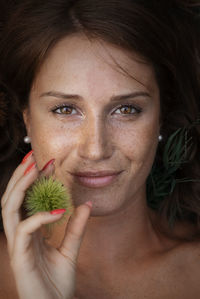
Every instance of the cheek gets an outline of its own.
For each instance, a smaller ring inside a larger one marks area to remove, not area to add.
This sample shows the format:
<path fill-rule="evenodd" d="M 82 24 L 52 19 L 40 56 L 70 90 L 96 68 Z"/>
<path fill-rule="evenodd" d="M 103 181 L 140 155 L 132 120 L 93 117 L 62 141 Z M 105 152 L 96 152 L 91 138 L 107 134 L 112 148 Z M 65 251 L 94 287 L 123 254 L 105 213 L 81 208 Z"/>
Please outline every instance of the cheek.
<path fill-rule="evenodd" d="M 159 130 L 159 122 L 156 118 L 152 119 L 151 118 L 147 119 L 141 118 L 141 119 L 128 125 L 122 126 L 117 130 L 115 130 L 115 140 L 117 141 L 118 145 L 123 153 L 130 161 L 134 161 L 138 163 L 143 163 L 144 159 L 147 162 L 149 159 L 151 162 L 154 157 L 158 142 Z"/>
<path fill-rule="evenodd" d="M 69 155 L 72 150 L 74 144 L 76 143 L 75 138 L 76 134 L 71 130 L 70 130 L 63 125 L 62 124 L 56 125 L 53 122 L 49 123 L 47 121 L 43 122 L 37 121 L 32 121 L 32 127 L 31 134 L 32 146 L 36 159 L 37 164 L 40 170 L 44 165 L 45 163 L 54 158 L 59 163 Z"/>
<path fill-rule="evenodd" d="M 126 159 L 127 168 L 128 172 L 129 180 L 127 180 L 127 189 L 129 193 L 134 192 L 146 183 L 147 178 L 151 170 L 152 166 L 155 156 L 158 144 L 159 124 L 156 120 L 152 122 L 144 122 L 133 125 L 133 127 L 128 130 L 121 131 L 120 136 L 118 136 L 118 140 L 120 140 L 120 150 L 123 154 Z"/>

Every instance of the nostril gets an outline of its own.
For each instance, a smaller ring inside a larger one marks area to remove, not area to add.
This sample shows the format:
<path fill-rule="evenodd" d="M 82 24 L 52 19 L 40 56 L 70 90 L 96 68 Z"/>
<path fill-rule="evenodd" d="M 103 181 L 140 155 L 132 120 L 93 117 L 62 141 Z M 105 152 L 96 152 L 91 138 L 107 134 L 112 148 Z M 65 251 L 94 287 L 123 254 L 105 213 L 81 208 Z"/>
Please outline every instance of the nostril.
<path fill-rule="evenodd" d="M 78 148 L 79 156 L 83 159 L 91 160 L 92 161 L 96 161 L 100 160 L 107 159 L 112 156 L 113 148 L 111 139 L 105 127 L 105 124 L 102 125 L 102 121 L 101 119 L 101 124 L 97 124 L 93 123 L 87 124 L 87 129 L 85 126 L 85 130 L 82 131 L 82 135 L 80 137 L 80 142 Z"/>
<path fill-rule="evenodd" d="M 107 151 L 106 146 L 106 145 L 100 142 L 91 141 L 91 138 L 89 141 L 88 139 L 85 143 L 80 145 L 79 148 L 79 155 L 84 158 L 86 158 L 90 160 L 99 160 L 103 158 L 105 156 L 107 156 L 106 151 Z"/>

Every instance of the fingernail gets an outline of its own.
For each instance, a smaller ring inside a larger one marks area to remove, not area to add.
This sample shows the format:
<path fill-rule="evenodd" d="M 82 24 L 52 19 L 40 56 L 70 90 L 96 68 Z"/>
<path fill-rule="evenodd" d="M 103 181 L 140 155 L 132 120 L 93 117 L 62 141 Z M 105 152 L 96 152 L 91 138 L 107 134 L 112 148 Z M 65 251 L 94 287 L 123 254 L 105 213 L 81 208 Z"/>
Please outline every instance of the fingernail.
<path fill-rule="evenodd" d="M 56 209 L 51 211 L 50 210 L 50 214 L 55 215 L 62 214 L 67 210 L 65 209 Z"/>
<path fill-rule="evenodd" d="M 36 163 L 35 162 L 31 164 L 30 164 L 27 168 L 24 173 L 24 175 L 28 174 L 30 171 L 36 167 Z"/>
<path fill-rule="evenodd" d="M 21 163 L 22 164 L 24 164 L 33 153 L 33 150 L 32 150 L 26 154 Z"/>
<path fill-rule="evenodd" d="M 84 203 L 89 206 L 91 209 L 92 207 L 92 202 L 91 201 L 88 201 Z"/>
<path fill-rule="evenodd" d="M 55 159 L 50 159 L 52 160 L 48 161 L 42 169 L 43 172 L 47 167 L 55 162 Z"/>

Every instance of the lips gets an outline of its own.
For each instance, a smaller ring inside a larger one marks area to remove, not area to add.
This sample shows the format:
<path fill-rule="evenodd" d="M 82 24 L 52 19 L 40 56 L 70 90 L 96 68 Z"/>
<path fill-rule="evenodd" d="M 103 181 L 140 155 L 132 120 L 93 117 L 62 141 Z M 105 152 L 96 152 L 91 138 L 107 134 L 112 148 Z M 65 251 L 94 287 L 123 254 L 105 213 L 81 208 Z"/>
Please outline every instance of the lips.
<path fill-rule="evenodd" d="M 116 171 L 107 170 L 103 171 L 87 171 L 81 172 L 71 173 L 76 176 L 87 177 L 102 177 L 106 176 L 115 175 L 121 172 L 122 171 Z"/>
<path fill-rule="evenodd" d="M 119 176 L 122 171 L 116 171 L 107 170 L 103 171 L 91 171 L 71 173 L 77 183 L 90 188 L 95 188 L 104 187 L 114 182 L 118 176 Z"/>

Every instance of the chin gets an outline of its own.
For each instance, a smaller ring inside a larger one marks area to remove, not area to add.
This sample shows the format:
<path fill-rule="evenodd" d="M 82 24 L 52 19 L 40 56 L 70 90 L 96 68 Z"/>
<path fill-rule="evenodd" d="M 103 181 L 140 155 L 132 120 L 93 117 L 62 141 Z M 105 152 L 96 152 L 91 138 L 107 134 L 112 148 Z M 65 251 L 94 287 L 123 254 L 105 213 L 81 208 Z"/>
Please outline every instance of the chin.
<path fill-rule="evenodd" d="M 82 201 L 73 198 L 73 203 L 75 207 L 77 207 L 90 199 L 92 202 L 93 204 L 90 216 L 94 217 L 103 216 L 107 216 L 115 214 L 122 210 L 122 207 L 119 203 L 118 206 L 116 202 L 111 203 L 110 202 L 108 206 L 108 201 L 105 200 L 103 201 L 101 196 L 100 202 L 97 198 L 96 201 L 94 198 L 91 200 L 91 198 L 85 199 Z"/>

